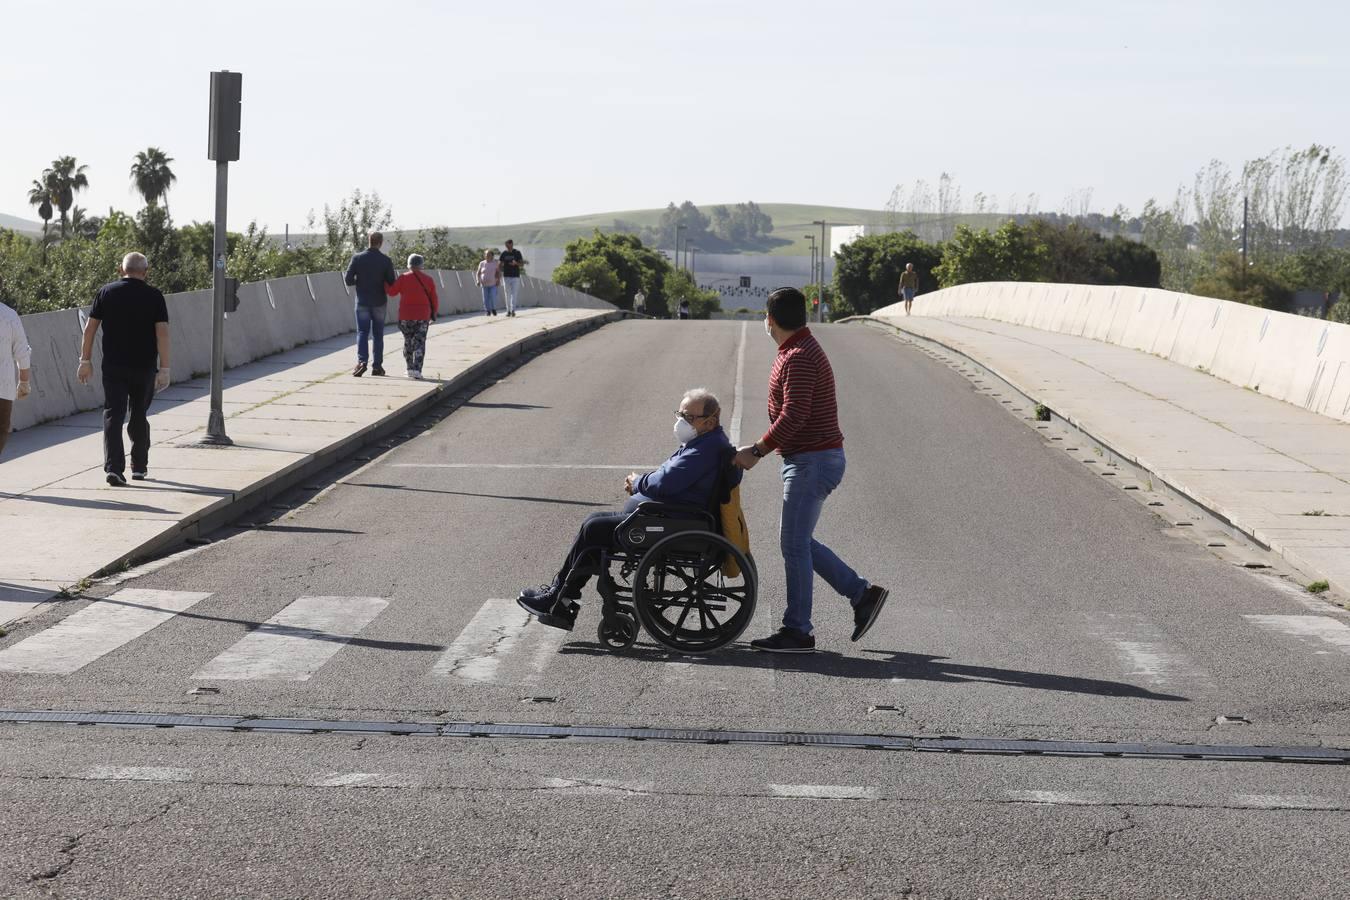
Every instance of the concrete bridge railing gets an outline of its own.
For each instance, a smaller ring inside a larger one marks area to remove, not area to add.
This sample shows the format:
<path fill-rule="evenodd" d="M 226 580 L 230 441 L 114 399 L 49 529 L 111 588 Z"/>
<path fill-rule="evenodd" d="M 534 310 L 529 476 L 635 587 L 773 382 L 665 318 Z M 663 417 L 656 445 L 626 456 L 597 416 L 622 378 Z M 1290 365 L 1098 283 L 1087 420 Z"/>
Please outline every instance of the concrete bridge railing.
<path fill-rule="evenodd" d="M 991 282 L 966 284 L 919 296 L 912 307 L 915 315 L 982 318 L 1102 341 L 1149 353 L 1343 422 L 1350 422 L 1350 326 L 1226 301 L 1156 289 L 1064 284 Z M 884 318 L 904 317 L 901 303 L 875 311 L 873 315 Z"/>
<path fill-rule="evenodd" d="M 240 309 L 228 316 L 225 326 L 225 366 L 231 368 L 314 341 L 354 331 L 353 296 L 339 272 L 325 272 L 240 285 Z M 87 387 L 77 384 L 76 375 L 82 327 L 80 310 L 70 309 L 24 316 L 22 322 L 33 352 L 32 395 L 14 405 L 14 431 L 102 406 L 104 393 L 96 376 Z M 209 290 L 168 295 L 172 353 L 172 382 L 184 381 L 210 372 L 212 294 Z M 611 304 L 554 283 L 526 276 L 521 280 L 520 305 L 528 307 L 584 308 L 613 308 Z M 441 314 L 472 312 L 482 307 L 480 290 L 474 285 L 471 271 L 426 270 L 437 282 Z M 398 298 L 389 298 L 389 323 L 397 322 Z M 95 344 L 94 362 L 96 374 L 101 363 L 101 341 Z M 498 309 L 505 303 L 499 295 Z"/>

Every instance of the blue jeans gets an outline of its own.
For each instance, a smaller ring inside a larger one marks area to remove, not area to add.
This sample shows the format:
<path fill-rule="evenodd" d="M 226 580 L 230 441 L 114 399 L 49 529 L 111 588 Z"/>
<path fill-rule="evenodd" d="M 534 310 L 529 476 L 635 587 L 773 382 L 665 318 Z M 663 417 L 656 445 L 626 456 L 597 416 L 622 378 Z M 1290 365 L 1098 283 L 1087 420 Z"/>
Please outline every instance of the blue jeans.
<path fill-rule="evenodd" d="M 496 285 L 482 285 L 481 287 L 483 298 L 483 304 L 485 312 L 491 313 L 495 311 L 495 306 L 498 288 Z"/>
<path fill-rule="evenodd" d="M 800 453 L 783 457 L 782 478 L 784 491 L 780 535 L 780 545 L 785 564 L 787 607 L 783 621 L 784 625 L 804 634 L 813 634 L 811 619 L 813 595 L 813 575 L 818 572 L 832 588 L 856 606 L 869 584 L 828 548 L 813 538 L 814 529 L 820 517 L 825 500 L 842 481 L 846 465 L 844 450 L 840 449 Z"/>
<path fill-rule="evenodd" d="M 357 331 L 357 349 L 359 362 L 366 362 L 368 358 L 367 342 L 369 338 L 373 344 L 374 366 L 382 367 L 384 335 L 387 305 L 367 306 L 358 304 L 355 308 Z"/>

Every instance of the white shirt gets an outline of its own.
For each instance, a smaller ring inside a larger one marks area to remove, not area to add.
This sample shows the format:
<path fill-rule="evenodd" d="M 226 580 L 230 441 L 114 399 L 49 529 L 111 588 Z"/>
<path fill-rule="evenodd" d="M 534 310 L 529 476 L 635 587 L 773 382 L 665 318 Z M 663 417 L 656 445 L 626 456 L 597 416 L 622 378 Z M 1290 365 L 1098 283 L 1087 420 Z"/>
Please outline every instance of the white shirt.
<path fill-rule="evenodd" d="M 0 400 L 14 401 L 17 396 L 17 370 L 31 368 L 31 352 L 20 317 L 12 308 L 0 303 Z"/>

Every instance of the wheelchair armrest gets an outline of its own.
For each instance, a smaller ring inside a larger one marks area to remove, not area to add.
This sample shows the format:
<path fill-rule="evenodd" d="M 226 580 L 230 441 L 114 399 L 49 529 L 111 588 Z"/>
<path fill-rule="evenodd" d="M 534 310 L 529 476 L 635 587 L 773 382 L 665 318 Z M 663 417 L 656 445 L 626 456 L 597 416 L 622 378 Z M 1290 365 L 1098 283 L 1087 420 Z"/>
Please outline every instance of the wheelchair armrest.
<path fill-rule="evenodd" d="M 709 510 L 685 504 L 677 504 L 651 500 L 641 502 L 630 515 L 650 515 L 666 517 L 706 518 L 709 514 Z"/>

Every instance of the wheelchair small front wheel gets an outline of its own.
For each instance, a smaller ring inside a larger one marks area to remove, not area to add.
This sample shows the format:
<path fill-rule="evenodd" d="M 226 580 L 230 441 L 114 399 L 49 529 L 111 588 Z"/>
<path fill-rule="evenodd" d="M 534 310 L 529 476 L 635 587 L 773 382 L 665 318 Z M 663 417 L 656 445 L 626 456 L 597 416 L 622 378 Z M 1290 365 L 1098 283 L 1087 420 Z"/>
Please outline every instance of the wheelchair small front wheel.
<path fill-rule="evenodd" d="M 600 643 L 609 649 L 618 650 L 623 650 L 631 647 L 636 640 L 639 632 L 639 626 L 637 620 L 630 614 L 626 612 L 616 612 L 611 615 L 602 617 L 597 627 L 597 637 Z"/>

